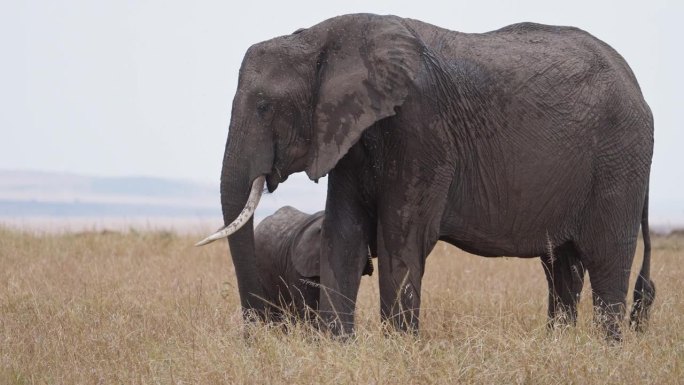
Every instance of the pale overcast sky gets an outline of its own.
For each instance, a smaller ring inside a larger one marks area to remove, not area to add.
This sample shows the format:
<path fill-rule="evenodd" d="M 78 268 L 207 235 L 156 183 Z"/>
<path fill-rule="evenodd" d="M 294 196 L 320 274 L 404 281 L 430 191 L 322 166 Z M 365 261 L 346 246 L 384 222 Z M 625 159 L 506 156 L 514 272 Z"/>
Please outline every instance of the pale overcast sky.
<path fill-rule="evenodd" d="M 0 116 L 0 168 L 57 171 L 102 176 L 141 175 L 192 179 L 217 183 L 238 71 L 244 53 L 251 44 L 312 25 L 332 16 L 348 13 L 367 12 L 415 18 L 453 30 L 479 33 L 522 21 L 578 26 L 608 43 L 624 56 L 636 75 L 656 120 L 656 142 L 651 194 L 654 206 L 670 207 L 684 215 L 682 192 L 684 185 L 684 135 L 682 113 L 684 82 L 681 75 L 684 8 L 681 1 L 469 1 L 364 1 L 348 0 L 337 3 L 322 1 L 117 1 L 51 1 L 26 0 L 4 2 L 0 14 L 0 102 L 3 107 Z M 302 177 L 286 183 L 306 183 Z"/>

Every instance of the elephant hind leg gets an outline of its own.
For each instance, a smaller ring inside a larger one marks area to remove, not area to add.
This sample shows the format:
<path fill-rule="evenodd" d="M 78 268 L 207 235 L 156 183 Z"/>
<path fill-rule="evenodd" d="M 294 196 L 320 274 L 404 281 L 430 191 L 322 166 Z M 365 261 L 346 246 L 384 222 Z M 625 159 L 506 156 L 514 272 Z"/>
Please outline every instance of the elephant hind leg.
<path fill-rule="evenodd" d="M 609 340 L 618 341 L 622 340 L 621 327 L 626 311 L 626 303 L 629 284 L 630 271 L 636 250 L 639 228 L 645 196 L 645 187 L 648 176 L 648 169 L 639 164 L 630 163 L 626 155 L 621 154 L 616 158 L 610 160 L 614 163 L 600 163 L 595 172 L 592 200 L 583 208 L 583 215 L 578 220 L 580 225 L 574 240 L 590 279 L 596 321 L 602 326 Z"/>
<path fill-rule="evenodd" d="M 626 298 L 628 290 L 629 275 L 635 249 L 635 241 L 618 241 L 614 240 L 582 251 L 583 260 L 588 272 L 591 283 L 593 302 L 596 322 L 604 328 L 607 338 L 619 342 L 622 338 L 620 325 L 623 321 L 626 311 Z"/>
<path fill-rule="evenodd" d="M 554 248 L 552 253 L 541 256 L 541 261 L 547 280 L 549 290 L 548 303 L 548 324 L 549 328 L 554 328 L 560 326 L 575 325 L 577 317 L 577 305 L 579 302 L 584 281 L 585 269 L 574 246 L 570 241 L 560 246 Z"/>

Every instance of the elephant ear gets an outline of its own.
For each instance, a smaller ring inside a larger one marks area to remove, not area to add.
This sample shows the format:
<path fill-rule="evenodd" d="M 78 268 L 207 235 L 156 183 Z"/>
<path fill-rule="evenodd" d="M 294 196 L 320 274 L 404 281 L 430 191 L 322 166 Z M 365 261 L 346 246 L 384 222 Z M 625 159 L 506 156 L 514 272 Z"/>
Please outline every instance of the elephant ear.
<path fill-rule="evenodd" d="M 291 253 L 292 257 L 292 262 L 297 273 L 302 277 L 311 278 L 320 276 L 320 251 L 321 233 L 324 216 L 323 211 L 312 215 L 302 227 L 302 232 L 292 247 Z"/>
<path fill-rule="evenodd" d="M 315 180 L 327 174 L 360 138 L 365 130 L 379 120 L 395 114 L 395 107 L 402 105 L 413 85 L 420 61 L 421 43 L 398 18 L 373 16 L 361 26 L 346 23 L 330 28 L 327 42 L 319 59 L 318 87 L 313 116 L 313 136 L 314 142 L 306 172 L 310 179 Z"/>

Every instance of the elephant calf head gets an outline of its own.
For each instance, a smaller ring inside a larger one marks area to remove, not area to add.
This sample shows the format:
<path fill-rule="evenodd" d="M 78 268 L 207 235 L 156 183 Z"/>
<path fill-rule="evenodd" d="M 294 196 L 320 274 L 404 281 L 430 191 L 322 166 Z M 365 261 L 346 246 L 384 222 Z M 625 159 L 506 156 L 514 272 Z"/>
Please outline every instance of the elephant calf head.
<path fill-rule="evenodd" d="M 278 320 L 288 313 L 302 319 L 310 319 L 310 310 L 318 311 L 320 273 L 319 269 L 321 232 L 324 219 L 324 211 L 309 215 L 287 205 L 259 223 L 255 230 L 255 254 L 258 274 L 263 288 L 264 299 L 271 320 Z M 363 275 L 373 275 L 373 266 L 369 255 Z"/>

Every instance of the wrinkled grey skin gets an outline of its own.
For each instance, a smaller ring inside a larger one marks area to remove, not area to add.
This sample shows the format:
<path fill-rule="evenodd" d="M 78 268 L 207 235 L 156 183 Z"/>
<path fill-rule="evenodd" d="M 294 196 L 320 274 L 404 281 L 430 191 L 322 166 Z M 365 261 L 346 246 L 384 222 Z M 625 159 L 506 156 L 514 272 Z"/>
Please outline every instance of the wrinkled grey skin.
<path fill-rule="evenodd" d="M 457 33 L 418 21 L 390 16 L 361 14 L 336 17 L 299 32 L 253 45 L 245 55 L 234 100 L 221 180 L 221 198 L 225 223 L 230 223 L 244 207 L 253 179 L 265 174 L 270 192 L 294 172 L 305 171 L 312 180 L 329 175 L 320 260 L 321 284 L 328 294 L 320 294 L 320 311 L 334 335 L 353 332 L 355 301 L 364 264 L 364 246 L 372 244 L 378 255 L 382 318 L 403 330 L 417 330 L 425 259 L 439 238 L 478 256 L 544 256 L 550 248 L 569 261 L 557 265 L 565 277 L 578 260 L 590 276 L 595 307 L 610 337 L 620 338 L 619 322 L 624 317 L 629 275 L 642 215 L 647 209 L 647 191 L 653 147 L 653 119 L 634 76 L 624 59 L 609 46 L 580 29 L 524 23 L 481 34 Z M 252 299 L 262 293 L 257 278 L 252 224 L 248 224 L 228 239 L 246 315 L 263 313 L 263 305 Z M 634 295 L 642 299 L 634 321 L 644 318 L 654 293 L 646 258 Z"/>
<path fill-rule="evenodd" d="M 309 319 L 312 314 L 309 310 L 318 311 L 320 271 L 319 270 L 321 231 L 324 219 L 324 210 L 310 215 L 289 206 L 283 206 L 272 215 L 265 218 L 256 226 L 254 234 L 257 269 L 267 307 L 266 313 L 269 320 L 282 320 L 284 314 L 294 315 L 301 319 Z M 367 263 L 362 275 L 372 275 L 373 267 L 369 253 L 365 254 Z"/>

